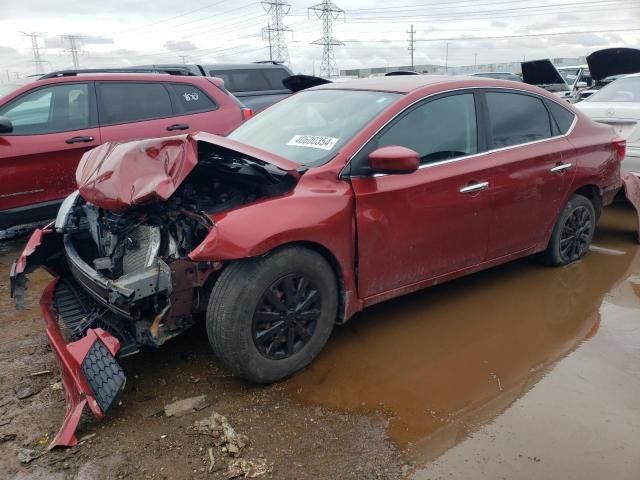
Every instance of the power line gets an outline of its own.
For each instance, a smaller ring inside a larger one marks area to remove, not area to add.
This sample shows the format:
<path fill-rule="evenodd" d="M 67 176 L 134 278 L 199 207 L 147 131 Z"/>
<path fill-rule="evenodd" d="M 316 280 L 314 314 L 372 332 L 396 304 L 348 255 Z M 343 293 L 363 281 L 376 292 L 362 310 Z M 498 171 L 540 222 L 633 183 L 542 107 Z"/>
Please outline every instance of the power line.
<path fill-rule="evenodd" d="M 410 53 L 411 63 L 411 70 L 414 70 L 414 57 L 415 47 L 414 36 L 415 32 L 413 24 L 411 24 L 411 27 L 409 31 L 406 32 L 409 34 L 409 45 L 408 49 Z"/>
<path fill-rule="evenodd" d="M 288 2 L 281 0 L 263 0 L 261 3 L 266 13 L 271 14 L 271 21 L 263 32 L 267 34 L 269 43 L 270 56 L 270 60 L 287 63 L 289 62 L 289 56 L 285 37 L 287 32 L 291 32 L 291 30 L 285 26 L 283 18 L 291 11 L 291 6 Z"/>
<path fill-rule="evenodd" d="M 78 69 L 80 67 L 79 56 L 79 44 L 83 37 L 78 35 L 73 35 L 69 34 L 67 35 L 61 35 L 60 37 L 68 41 L 69 47 L 65 52 L 71 55 L 74 69 Z"/>
<path fill-rule="evenodd" d="M 39 44 L 38 38 L 42 37 L 42 33 L 32 32 L 28 33 L 24 32 L 20 32 L 26 37 L 30 38 L 31 44 L 30 50 L 31 50 L 33 57 L 33 62 L 35 65 L 35 74 L 44 74 L 44 63 L 41 56 L 41 48 Z"/>
<path fill-rule="evenodd" d="M 323 46 L 323 54 L 320 72 L 320 75 L 329 78 L 338 74 L 338 71 L 333 50 L 334 46 L 345 45 L 333 36 L 333 22 L 342 16 L 345 19 L 345 12 L 330 0 L 322 0 L 322 2 L 313 6 L 308 8 L 308 12 L 313 11 L 318 19 L 322 19 L 323 33 L 322 38 L 311 43 Z"/>

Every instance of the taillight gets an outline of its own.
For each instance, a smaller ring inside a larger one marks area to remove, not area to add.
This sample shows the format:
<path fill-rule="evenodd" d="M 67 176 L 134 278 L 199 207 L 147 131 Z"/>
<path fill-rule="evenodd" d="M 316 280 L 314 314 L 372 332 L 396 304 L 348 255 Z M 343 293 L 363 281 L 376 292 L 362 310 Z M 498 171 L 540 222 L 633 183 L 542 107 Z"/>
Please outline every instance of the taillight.
<path fill-rule="evenodd" d="M 612 140 L 612 143 L 616 150 L 618 155 L 618 158 L 621 162 L 624 158 L 626 153 L 626 142 L 625 138 L 617 137 Z"/>
<path fill-rule="evenodd" d="M 241 111 L 243 120 L 246 120 L 252 117 L 254 114 L 251 108 L 245 107 L 241 107 Z"/>

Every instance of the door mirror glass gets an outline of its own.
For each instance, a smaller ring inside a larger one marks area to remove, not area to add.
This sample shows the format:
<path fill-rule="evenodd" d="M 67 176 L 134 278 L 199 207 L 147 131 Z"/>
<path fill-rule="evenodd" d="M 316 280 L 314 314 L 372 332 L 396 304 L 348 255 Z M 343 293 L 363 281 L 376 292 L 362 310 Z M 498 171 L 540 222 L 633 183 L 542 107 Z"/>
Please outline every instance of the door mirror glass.
<path fill-rule="evenodd" d="M 11 133 L 13 130 L 13 126 L 11 121 L 8 117 L 0 116 L 0 134 L 4 134 Z"/>
<path fill-rule="evenodd" d="M 580 88 L 584 88 L 588 87 L 588 83 L 585 81 L 579 81 L 578 83 L 577 81 L 576 87 L 580 89 Z"/>
<path fill-rule="evenodd" d="M 417 170 L 420 163 L 420 159 L 418 153 L 408 148 L 400 146 L 385 146 L 377 149 L 370 153 L 368 157 L 370 166 L 374 173 L 401 174 L 411 173 Z"/>

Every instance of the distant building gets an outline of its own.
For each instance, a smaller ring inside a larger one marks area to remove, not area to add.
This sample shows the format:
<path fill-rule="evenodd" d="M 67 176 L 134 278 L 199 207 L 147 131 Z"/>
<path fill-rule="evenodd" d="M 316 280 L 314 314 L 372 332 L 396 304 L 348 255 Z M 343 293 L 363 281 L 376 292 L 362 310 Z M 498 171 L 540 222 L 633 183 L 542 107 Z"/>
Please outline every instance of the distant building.
<path fill-rule="evenodd" d="M 419 73 L 432 74 L 449 74 L 456 75 L 467 74 L 477 72 L 504 72 L 521 73 L 521 67 L 520 62 L 505 62 L 499 63 L 458 66 L 451 66 L 447 68 L 441 65 L 416 65 L 413 67 L 405 65 L 401 66 L 376 67 L 360 69 L 348 69 L 340 71 L 340 77 L 365 78 L 372 76 L 380 76 L 386 73 L 399 70 L 413 70 Z M 558 67 L 586 64 L 586 57 L 575 57 L 573 58 L 551 58 L 550 60 Z"/>

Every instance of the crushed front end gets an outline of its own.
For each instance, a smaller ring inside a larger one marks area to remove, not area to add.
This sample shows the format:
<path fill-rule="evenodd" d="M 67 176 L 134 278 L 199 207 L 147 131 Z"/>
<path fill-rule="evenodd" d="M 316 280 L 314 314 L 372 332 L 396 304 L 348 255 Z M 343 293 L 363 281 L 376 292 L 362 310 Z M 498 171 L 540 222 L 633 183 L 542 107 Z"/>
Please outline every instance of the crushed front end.
<path fill-rule="evenodd" d="M 61 429 L 51 445 L 71 446 L 77 442 L 74 433 L 86 404 L 99 420 L 114 406 L 125 384 L 125 376 L 116 359 L 134 354 L 144 347 L 158 347 L 193 326 L 198 315 L 206 310 L 209 292 L 223 264 L 215 261 L 191 261 L 188 255 L 214 231 L 212 215 L 291 190 L 297 176 L 250 155 L 243 146 L 218 137 L 203 134 L 195 137 L 183 136 L 103 145 L 85 154 L 76 174 L 79 190 L 64 200 L 54 223 L 35 231 L 11 271 L 11 294 L 18 308 L 24 308 L 28 273 L 40 266 L 55 276 L 42 295 L 41 306 L 48 338 L 60 368 L 67 401 L 67 412 Z"/>

